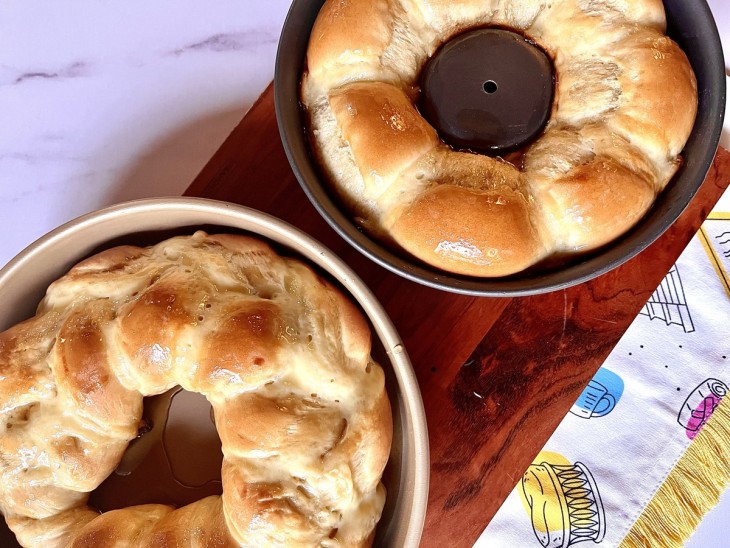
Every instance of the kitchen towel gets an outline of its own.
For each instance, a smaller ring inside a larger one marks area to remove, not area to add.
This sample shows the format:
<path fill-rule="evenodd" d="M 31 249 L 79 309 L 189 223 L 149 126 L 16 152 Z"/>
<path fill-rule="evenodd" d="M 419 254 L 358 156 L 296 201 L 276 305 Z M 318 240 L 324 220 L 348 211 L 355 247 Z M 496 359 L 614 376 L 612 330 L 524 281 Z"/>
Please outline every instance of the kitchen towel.
<path fill-rule="evenodd" d="M 566 548 L 573 546 L 669 546 L 680 545 L 693 532 L 703 515 L 715 505 L 730 479 L 730 398 L 725 398 L 730 386 L 730 191 L 726 193 L 675 264 L 524 475 L 477 542 L 477 548 L 503 546 Z"/>

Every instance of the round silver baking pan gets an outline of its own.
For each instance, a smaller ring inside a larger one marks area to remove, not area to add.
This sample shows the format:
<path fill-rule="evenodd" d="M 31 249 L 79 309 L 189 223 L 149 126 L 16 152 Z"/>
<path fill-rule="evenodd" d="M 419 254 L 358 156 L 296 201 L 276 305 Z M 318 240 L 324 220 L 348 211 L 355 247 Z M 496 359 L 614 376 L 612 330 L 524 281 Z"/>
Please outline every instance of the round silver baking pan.
<path fill-rule="evenodd" d="M 313 266 L 357 302 L 369 320 L 373 330 L 373 357 L 382 364 L 386 373 L 386 382 L 393 410 L 394 430 L 393 448 L 383 481 L 388 491 L 386 506 L 377 530 L 375 546 L 418 546 L 425 517 L 429 477 L 429 454 L 426 422 L 422 400 L 409 358 L 393 325 L 382 307 L 369 289 L 347 265 L 320 243 L 287 223 L 255 210 L 221 202 L 190 198 L 162 198 L 123 203 L 76 219 L 56 229 L 29 246 L 0 270 L 0 331 L 32 316 L 48 285 L 80 260 L 103 249 L 122 244 L 150 245 L 175 235 L 191 234 L 197 229 L 215 232 L 244 233 L 267 240 L 282 255 L 298 257 Z M 9 533 L 0 531 L 0 544 L 7 546 L 3 541 Z"/>

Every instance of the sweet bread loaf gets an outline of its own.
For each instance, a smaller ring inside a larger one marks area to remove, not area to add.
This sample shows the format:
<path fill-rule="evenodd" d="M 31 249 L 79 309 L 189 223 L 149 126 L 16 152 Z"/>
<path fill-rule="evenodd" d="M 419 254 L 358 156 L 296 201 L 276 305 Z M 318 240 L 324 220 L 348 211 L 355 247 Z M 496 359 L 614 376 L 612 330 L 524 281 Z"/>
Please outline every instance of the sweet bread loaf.
<path fill-rule="evenodd" d="M 301 87 L 313 154 L 342 202 L 367 232 L 437 268 L 462 275 L 496 277 L 518 273 L 552 256 L 569 256 L 593 250 L 621 236 L 640 220 L 675 173 L 681 161 L 680 154 L 694 124 L 697 107 L 696 81 L 688 60 L 677 44 L 665 36 L 665 16 L 661 0 L 347 0 L 326 0 L 312 30 Z M 490 156 L 450 146 L 420 113 L 421 73 L 443 45 L 468 31 L 487 27 L 513 29 L 541 48 L 554 66 L 554 98 L 548 121 L 541 135 L 514 155 Z"/>
<path fill-rule="evenodd" d="M 0 334 L 0 509 L 20 542 L 27 546 L 287 546 L 291 545 L 362 546 L 370 544 L 386 498 L 381 476 L 391 448 L 392 418 L 382 370 L 370 357 L 370 330 L 358 309 L 331 285 L 299 261 L 278 256 L 268 245 L 247 236 L 197 234 L 173 238 L 150 248 L 116 247 L 81 262 L 49 287 L 36 316 Z M 179 509 L 157 504 L 131 507 L 100 514 L 86 505 L 88 495 L 116 468 L 129 441 L 136 437 L 145 396 L 161 393 L 176 385 L 205 395 L 212 405 L 223 448 L 222 496 L 209 497 Z"/>

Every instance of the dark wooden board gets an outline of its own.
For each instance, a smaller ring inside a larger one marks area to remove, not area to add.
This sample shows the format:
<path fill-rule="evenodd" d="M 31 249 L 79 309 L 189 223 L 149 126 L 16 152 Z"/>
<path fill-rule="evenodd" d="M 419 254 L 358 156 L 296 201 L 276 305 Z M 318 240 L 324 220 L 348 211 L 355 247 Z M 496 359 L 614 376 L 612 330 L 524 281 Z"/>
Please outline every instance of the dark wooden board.
<path fill-rule="evenodd" d="M 721 149 L 700 191 L 680 219 L 654 245 L 618 269 L 576 287 L 539 296 L 518 298 L 476 298 L 445 293 L 409 282 L 377 266 L 348 245 L 322 220 L 301 190 L 287 162 L 276 125 L 271 85 L 238 125 L 189 188 L 185 194 L 228 201 L 266 211 L 306 231 L 340 255 L 365 280 L 386 308 L 404 341 L 419 380 L 427 414 L 431 454 L 431 478 L 429 504 L 422 546 L 471 546 L 593 376 L 702 223 L 730 181 L 730 153 Z"/>

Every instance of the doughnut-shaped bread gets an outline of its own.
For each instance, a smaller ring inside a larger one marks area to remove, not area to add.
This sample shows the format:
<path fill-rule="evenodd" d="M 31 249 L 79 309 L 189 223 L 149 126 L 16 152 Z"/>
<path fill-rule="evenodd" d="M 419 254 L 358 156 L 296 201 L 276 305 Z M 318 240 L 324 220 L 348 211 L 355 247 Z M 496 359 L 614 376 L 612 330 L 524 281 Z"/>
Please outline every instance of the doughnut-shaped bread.
<path fill-rule="evenodd" d="M 361 313 L 340 292 L 299 261 L 278 256 L 268 245 L 245 236 L 197 234 L 172 238 L 150 248 L 116 247 L 81 262 L 49 287 L 35 317 L 0 333 L 0 509 L 20 542 L 27 546 L 369 546 L 384 504 L 385 490 L 380 481 L 391 447 L 392 419 L 381 367 L 370 359 L 370 331 Z M 222 497 L 212 496 L 179 509 L 157 504 L 131 507 L 100 514 L 85 505 L 89 494 L 116 468 L 129 441 L 137 437 L 144 397 L 164 392 L 176 385 L 205 395 L 212 405 L 224 455 Z"/>
<path fill-rule="evenodd" d="M 665 34 L 665 14 L 660 0 L 326 0 L 312 30 L 300 95 L 308 116 L 313 153 L 344 204 L 369 233 L 438 268 L 466 276 L 495 277 L 519 273 L 553 255 L 563 256 L 591 251 L 621 236 L 640 220 L 675 173 L 681 160 L 680 155 L 693 126 L 697 107 L 696 81 L 686 56 Z M 522 150 L 515 162 L 451 149 L 417 110 L 418 78 L 425 64 L 441 45 L 463 31 L 491 25 L 516 29 L 541 46 L 554 63 L 556 86 L 552 114 L 542 136 Z"/>

